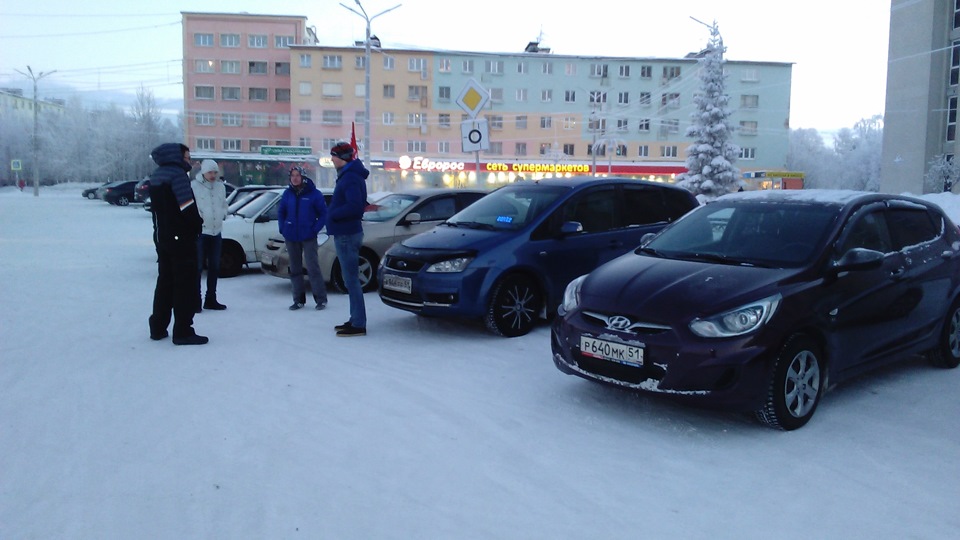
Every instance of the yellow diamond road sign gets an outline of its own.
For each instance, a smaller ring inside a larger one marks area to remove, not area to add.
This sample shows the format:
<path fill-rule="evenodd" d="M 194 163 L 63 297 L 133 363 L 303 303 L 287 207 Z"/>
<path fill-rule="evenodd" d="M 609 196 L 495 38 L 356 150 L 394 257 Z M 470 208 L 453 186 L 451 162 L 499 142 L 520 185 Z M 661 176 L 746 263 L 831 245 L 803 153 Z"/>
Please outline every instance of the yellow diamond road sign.
<path fill-rule="evenodd" d="M 473 118 L 480 112 L 489 100 L 489 93 L 478 83 L 475 80 L 471 79 L 462 91 L 457 100 L 457 104 Z"/>

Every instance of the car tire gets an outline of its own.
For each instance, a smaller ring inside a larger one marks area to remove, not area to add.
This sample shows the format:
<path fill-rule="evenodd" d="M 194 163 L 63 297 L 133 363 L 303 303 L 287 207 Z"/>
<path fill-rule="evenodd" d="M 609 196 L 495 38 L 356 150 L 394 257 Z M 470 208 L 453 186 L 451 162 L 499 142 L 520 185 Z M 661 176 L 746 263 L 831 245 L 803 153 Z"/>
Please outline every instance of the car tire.
<path fill-rule="evenodd" d="M 928 359 L 933 366 L 948 369 L 957 368 L 960 363 L 960 299 L 954 301 L 947 312 L 940 338 L 939 343 L 936 348 L 930 351 L 928 355 Z"/>
<path fill-rule="evenodd" d="M 224 242 L 222 246 L 219 277 L 225 278 L 234 277 L 239 275 L 245 262 L 245 255 L 242 248 L 235 242 L 231 241 L 229 242 Z"/>
<path fill-rule="evenodd" d="M 813 340 L 805 336 L 797 334 L 788 339 L 778 355 L 774 364 L 765 407 L 755 412 L 757 419 L 768 426 L 786 431 L 792 431 L 805 425 L 813 416 L 824 392 L 825 368 L 819 348 Z"/>
<path fill-rule="evenodd" d="M 96 199 L 96 195 L 93 193 L 88 193 L 86 197 L 91 200 Z"/>
<path fill-rule="evenodd" d="M 534 327 L 540 315 L 543 301 L 541 293 L 535 282 L 526 276 L 514 275 L 503 278 L 494 289 L 484 321 L 487 328 L 495 334 L 506 337 L 517 337 L 529 333 Z"/>
<path fill-rule="evenodd" d="M 117 201 L 117 205 L 121 206 L 125 206 L 129 205 L 129 199 L 125 196 L 120 196 Z"/>
<path fill-rule="evenodd" d="M 377 281 L 376 270 L 379 263 L 373 255 L 368 252 L 361 251 L 359 255 L 359 271 L 360 281 L 363 292 L 371 292 L 376 290 L 377 286 Z M 342 271 L 339 260 L 335 260 L 331 272 L 331 281 L 338 291 L 346 294 L 347 290 L 343 278 Z"/>

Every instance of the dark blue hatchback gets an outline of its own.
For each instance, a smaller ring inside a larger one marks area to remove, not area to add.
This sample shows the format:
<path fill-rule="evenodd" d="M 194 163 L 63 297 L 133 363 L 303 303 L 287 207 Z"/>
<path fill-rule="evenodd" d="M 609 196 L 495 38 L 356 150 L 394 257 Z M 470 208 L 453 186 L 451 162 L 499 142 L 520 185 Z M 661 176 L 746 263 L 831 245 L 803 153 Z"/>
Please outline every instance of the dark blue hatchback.
<path fill-rule="evenodd" d="M 688 191 L 668 185 L 618 178 L 580 177 L 576 178 L 518 182 L 492 192 L 432 230 L 394 245 L 385 253 L 379 273 L 380 296 L 384 304 L 426 316 L 448 316 L 483 319 L 491 332 L 510 337 L 527 334 L 539 320 L 555 312 L 567 284 L 573 279 L 637 247 L 645 234 L 657 232 L 699 204 Z"/>

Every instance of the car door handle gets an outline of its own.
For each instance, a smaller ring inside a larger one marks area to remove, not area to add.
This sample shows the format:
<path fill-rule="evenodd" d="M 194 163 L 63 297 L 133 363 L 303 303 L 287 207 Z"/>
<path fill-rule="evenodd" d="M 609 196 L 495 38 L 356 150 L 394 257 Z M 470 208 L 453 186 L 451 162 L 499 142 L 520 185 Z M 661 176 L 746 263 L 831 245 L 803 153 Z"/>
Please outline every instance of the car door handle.
<path fill-rule="evenodd" d="M 899 280 L 904 277 L 906 272 L 904 267 L 900 267 L 895 269 L 890 272 L 890 277 L 894 280 Z"/>

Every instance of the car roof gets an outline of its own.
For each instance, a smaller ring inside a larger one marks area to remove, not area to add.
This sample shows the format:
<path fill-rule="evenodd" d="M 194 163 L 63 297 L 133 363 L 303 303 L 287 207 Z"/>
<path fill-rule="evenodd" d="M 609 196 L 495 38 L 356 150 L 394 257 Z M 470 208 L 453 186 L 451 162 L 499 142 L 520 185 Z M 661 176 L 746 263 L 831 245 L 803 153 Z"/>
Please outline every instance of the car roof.
<path fill-rule="evenodd" d="M 901 201 L 919 204 L 928 207 L 932 206 L 927 201 L 906 195 L 850 190 L 816 189 L 804 189 L 802 190 L 763 190 L 747 191 L 728 194 L 718 198 L 717 201 L 733 201 L 742 200 L 747 201 L 791 203 L 791 202 L 822 205 L 853 206 L 871 202 L 890 201 Z"/>
<path fill-rule="evenodd" d="M 456 188 L 434 187 L 427 187 L 425 188 L 418 188 L 406 189 L 392 192 L 384 196 L 385 197 L 392 195 L 398 195 L 402 196 L 407 195 L 414 195 L 422 197 L 429 196 L 436 194 L 451 193 L 486 193 L 489 191 L 477 188 Z"/>
<path fill-rule="evenodd" d="M 561 186 L 578 188 L 584 186 L 610 184 L 636 184 L 653 186 L 680 190 L 684 189 L 672 184 L 653 182 L 623 177 L 572 176 L 567 178 L 550 178 L 535 180 L 522 180 L 509 184 L 503 187 L 516 186 L 545 185 L 548 186 Z"/>

